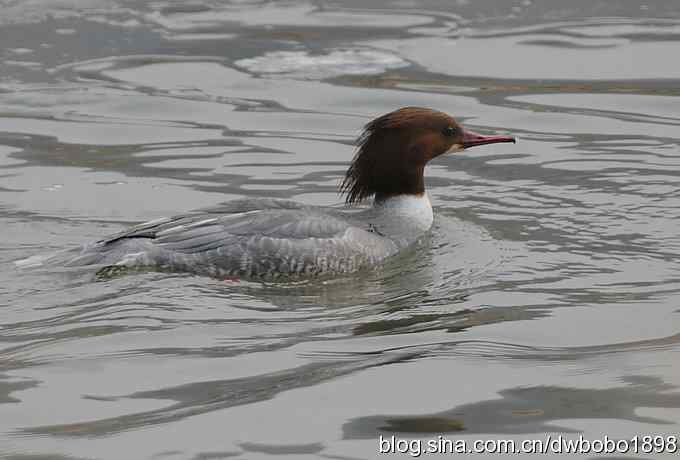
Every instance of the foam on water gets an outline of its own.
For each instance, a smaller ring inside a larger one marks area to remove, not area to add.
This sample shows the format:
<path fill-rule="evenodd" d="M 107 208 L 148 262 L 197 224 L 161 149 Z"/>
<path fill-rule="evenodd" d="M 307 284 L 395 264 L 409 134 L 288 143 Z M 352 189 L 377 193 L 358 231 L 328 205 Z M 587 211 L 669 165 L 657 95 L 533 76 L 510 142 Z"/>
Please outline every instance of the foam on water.
<path fill-rule="evenodd" d="M 282 51 L 270 52 L 257 57 L 242 59 L 235 62 L 236 65 L 250 72 L 255 73 L 298 78 L 320 79 L 344 75 L 366 75 L 379 74 L 391 69 L 406 67 L 409 63 L 396 55 L 375 50 L 349 49 L 336 50 L 323 54 L 312 54 L 301 51 Z"/>

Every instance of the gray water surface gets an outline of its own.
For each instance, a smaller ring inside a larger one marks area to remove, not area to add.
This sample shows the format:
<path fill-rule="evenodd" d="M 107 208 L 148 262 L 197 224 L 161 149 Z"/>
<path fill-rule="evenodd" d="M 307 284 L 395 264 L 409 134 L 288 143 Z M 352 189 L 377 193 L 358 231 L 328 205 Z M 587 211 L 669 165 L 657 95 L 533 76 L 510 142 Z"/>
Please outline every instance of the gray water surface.
<path fill-rule="evenodd" d="M 680 436 L 680 60 L 680 3 L 672 1 L 460 1 L 209 2 L 68 0 L 0 2 L 0 457 L 11 459 L 144 459 L 291 458 L 378 459 L 379 435 L 409 439 L 538 439 L 551 435 L 625 439 L 638 435 Z M 427 184 L 436 215 L 433 231 L 414 248 L 377 269 L 338 279 L 282 284 L 224 281 L 182 274 L 145 273 L 98 282 L 85 270 L 17 270 L 15 260 L 77 246 L 138 222 L 246 197 L 270 196 L 323 205 L 339 203 L 337 187 L 352 156 L 354 138 L 370 118 L 405 105 L 427 106 L 451 113 L 473 130 L 517 135 L 519 143 L 488 146 L 436 159 L 427 170 Z M 678 454 L 631 452 L 627 455 L 583 454 L 575 458 L 677 458 Z"/>

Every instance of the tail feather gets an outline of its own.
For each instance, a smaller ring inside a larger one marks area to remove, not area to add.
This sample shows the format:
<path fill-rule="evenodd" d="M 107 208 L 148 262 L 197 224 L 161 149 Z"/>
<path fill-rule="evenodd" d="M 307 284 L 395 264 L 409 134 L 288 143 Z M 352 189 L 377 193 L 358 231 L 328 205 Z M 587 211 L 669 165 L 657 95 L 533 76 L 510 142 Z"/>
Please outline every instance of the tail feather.
<path fill-rule="evenodd" d="M 104 265 L 129 265 L 151 248 L 147 240 L 132 239 L 130 240 L 120 240 L 113 243 L 96 243 L 46 254 L 39 254 L 13 262 L 17 268 L 23 269 L 46 268 L 61 266 L 62 267 L 80 267 Z"/>

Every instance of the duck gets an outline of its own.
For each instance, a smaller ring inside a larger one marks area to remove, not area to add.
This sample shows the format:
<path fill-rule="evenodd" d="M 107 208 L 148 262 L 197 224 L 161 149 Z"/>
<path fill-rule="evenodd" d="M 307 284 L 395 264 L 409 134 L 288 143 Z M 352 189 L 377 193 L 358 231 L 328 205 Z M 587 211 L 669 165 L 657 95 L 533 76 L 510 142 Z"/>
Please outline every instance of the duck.
<path fill-rule="evenodd" d="M 493 143 L 514 143 L 516 138 L 505 135 L 482 135 L 466 129 L 447 113 L 423 107 L 403 107 L 378 117 L 366 124 L 356 142 L 356 152 L 338 189 L 345 199 L 343 207 L 315 206 L 288 200 L 266 198 L 234 200 L 214 207 L 143 223 L 75 249 L 64 265 L 70 267 L 96 265 L 100 276 L 109 276 L 134 270 L 156 270 L 188 273 L 226 279 L 274 279 L 342 275 L 375 266 L 411 246 L 429 230 L 433 223 L 433 209 L 425 188 L 424 172 L 427 164 L 442 155 Z M 356 207 L 368 200 L 373 200 L 370 206 Z"/>

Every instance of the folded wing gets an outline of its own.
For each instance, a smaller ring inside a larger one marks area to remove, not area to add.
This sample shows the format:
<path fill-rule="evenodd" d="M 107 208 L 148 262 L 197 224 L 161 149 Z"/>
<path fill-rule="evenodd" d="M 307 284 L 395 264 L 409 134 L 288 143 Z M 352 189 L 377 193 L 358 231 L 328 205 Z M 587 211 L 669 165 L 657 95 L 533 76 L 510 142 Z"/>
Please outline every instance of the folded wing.
<path fill-rule="evenodd" d="M 161 219 L 143 224 L 112 236 L 97 243 L 99 250 L 116 256 L 106 258 L 108 263 L 131 265 L 158 265 L 168 269 L 220 276 L 275 277 L 281 274 L 295 274 L 344 273 L 354 271 L 368 264 L 374 264 L 397 250 L 393 243 L 341 215 L 333 215 L 316 208 L 278 200 L 243 200 L 179 217 Z"/>

